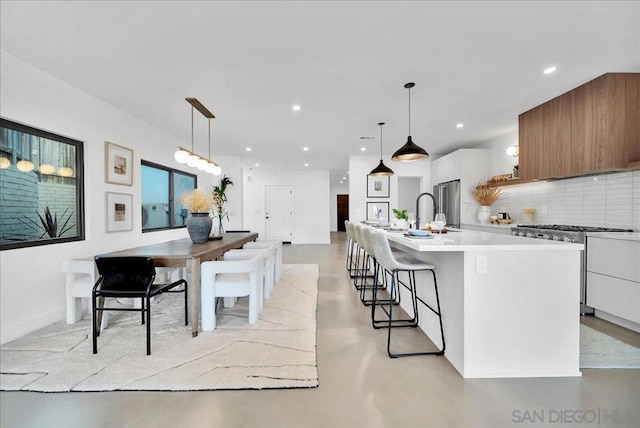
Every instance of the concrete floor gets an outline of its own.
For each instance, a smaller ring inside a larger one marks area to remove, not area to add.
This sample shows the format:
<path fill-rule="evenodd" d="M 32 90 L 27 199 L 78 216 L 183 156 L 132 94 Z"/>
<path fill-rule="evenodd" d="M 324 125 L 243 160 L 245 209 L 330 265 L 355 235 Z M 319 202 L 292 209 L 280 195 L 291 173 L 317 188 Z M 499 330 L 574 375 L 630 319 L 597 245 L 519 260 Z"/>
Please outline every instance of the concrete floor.
<path fill-rule="evenodd" d="M 18 427 L 443 427 L 501 427 L 550 424 L 554 426 L 587 426 L 638 427 L 638 409 L 640 405 L 640 370 L 583 370 L 582 378 L 482 379 L 464 380 L 443 357 L 430 356 L 390 359 L 385 354 L 386 331 L 371 329 L 369 311 L 362 306 L 344 268 L 345 238 L 344 233 L 332 233 L 332 244 L 285 246 L 284 263 L 320 263 L 317 346 L 318 352 L 319 387 L 311 389 L 244 391 L 63 393 L 57 394 L 1 392 L 0 397 L 0 424 L 3 428 Z M 593 318 L 586 320 L 590 325 L 638 346 L 639 335 Z M 410 340 L 425 341 L 420 331 L 412 328 Z"/>

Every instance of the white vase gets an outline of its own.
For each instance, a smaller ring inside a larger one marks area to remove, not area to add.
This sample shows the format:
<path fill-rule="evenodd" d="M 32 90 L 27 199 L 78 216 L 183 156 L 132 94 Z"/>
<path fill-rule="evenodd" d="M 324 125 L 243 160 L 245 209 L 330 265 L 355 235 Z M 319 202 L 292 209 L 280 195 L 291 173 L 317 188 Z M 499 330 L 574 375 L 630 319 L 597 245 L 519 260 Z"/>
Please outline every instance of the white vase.
<path fill-rule="evenodd" d="M 481 205 L 479 208 L 477 216 L 479 223 L 486 224 L 490 223 L 490 217 L 491 213 L 490 206 L 485 205 Z"/>
<path fill-rule="evenodd" d="M 394 226 L 400 228 L 406 229 L 409 227 L 409 223 L 404 219 L 399 219 L 395 218 L 394 221 Z"/>

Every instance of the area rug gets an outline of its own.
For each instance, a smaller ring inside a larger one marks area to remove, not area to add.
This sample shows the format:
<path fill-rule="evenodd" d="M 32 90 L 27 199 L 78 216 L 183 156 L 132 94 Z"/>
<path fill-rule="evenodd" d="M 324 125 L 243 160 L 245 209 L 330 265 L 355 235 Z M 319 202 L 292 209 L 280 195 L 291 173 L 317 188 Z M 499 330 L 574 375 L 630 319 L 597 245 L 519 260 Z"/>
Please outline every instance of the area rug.
<path fill-rule="evenodd" d="M 61 321 L 3 346 L 0 350 L 0 389 L 48 392 L 138 390 L 176 391 L 191 390 L 289 388 L 308 388 L 318 386 L 316 355 L 316 325 L 318 265 L 284 265 L 281 280 L 276 284 L 270 299 L 266 300 L 259 321 L 253 325 L 248 324 L 247 298 L 240 298 L 234 308 L 224 309 L 220 303 L 216 329 L 211 332 L 201 332 L 193 339 L 190 327 L 184 326 L 183 298 L 182 293 L 161 295 L 152 305 L 152 354 L 146 355 L 146 329 L 140 323 L 140 312 L 113 312 L 109 319 L 109 324 L 98 339 L 98 354 L 92 355 L 90 323 L 87 318 L 71 326 Z"/>
<path fill-rule="evenodd" d="M 640 368 L 640 349 L 623 342 L 589 327 L 581 324 L 580 329 L 580 368 Z"/>

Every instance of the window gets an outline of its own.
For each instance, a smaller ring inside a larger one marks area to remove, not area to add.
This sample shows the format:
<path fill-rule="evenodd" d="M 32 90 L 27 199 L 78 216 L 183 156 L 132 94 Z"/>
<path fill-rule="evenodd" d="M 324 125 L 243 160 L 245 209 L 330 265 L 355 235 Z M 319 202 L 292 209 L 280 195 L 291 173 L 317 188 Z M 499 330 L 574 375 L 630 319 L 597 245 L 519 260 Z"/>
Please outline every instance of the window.
<path fill-rule="evenodd" d="M 141 165 L 141 189 L 142 211 L 142 232 L 184 227 L 188 214 L 187 210 L 182 207 L 178 201 L 181 195 L 196 188 L 197 184 L 197 176 L 142 160 Z"/>
<path fill-rule="evenodd" d="M 0 118 L 0 194 L 2 201 L 0 205 L 0 250 L 84 240 L 84 222 L 83 143 L 69 138 Z"/>

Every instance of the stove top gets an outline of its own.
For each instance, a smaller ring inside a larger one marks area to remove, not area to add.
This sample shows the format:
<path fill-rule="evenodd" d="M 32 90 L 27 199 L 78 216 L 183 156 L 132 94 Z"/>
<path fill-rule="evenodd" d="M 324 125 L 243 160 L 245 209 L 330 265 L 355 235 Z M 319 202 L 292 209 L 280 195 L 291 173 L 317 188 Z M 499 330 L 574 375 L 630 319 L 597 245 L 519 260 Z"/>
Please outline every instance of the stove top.
<path fill-rule="evenodd" d="M 631 229 L 610 228 L 600 227 L 580 226 L 564 225 L 517 225 L 518 228 L 537 229 L 560 231 L 575 232 L 631 232 Z"/>

